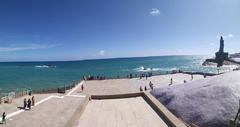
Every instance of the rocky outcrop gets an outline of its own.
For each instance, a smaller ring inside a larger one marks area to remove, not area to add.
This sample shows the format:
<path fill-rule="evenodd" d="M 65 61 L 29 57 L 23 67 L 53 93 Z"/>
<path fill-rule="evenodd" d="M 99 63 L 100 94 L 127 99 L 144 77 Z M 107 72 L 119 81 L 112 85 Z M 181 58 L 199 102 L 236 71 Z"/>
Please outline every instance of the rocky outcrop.
<path fill-rule="evenodd" d="M 230 58 L 240 58 L 240 53 L 233 53 L 235 54 L 230 54 Z"/>
<path fill-rule="evenodd" d="M 214 59 L 206 59 L 203 63 L 202 65 L 205 66 L 217 66 L 217 61 Z M 240 62 L 234 61 L 234 60 L 229 58 L 229 59 L 223 61 L 222 64 L 223 65 L 228 65 L 226 66 L 231 65 L 236 65 L 240 66 Z"/>
<path fill-rule="evenodd" d="M 237 112 L 239 107 L 240 87 L 240 71 L 235 71 L 233 72 L 227 73 L 217 76 L 215 76 L 178 85 L 174 85 L 170 87 L 158 88 L 154 89 L 151 93 L 163 104 L 171 111 L 176 115 L 188 123 L 194 123 L 201 127 L 228 127 L 229 121 L 235 118 Z"/>

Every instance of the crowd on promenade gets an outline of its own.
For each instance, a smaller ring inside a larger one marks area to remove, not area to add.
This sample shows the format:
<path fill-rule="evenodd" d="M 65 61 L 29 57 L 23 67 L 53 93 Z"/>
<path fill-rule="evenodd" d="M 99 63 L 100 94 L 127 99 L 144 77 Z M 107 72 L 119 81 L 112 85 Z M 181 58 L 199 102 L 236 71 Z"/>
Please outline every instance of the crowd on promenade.
<path fill-rule="evenodd" d="M 97 76 L 90 75 L 86 76 L 83 76 L 83 80 L 86 80 L 84 81 L 89 80 L 105 80 L 106 78 L 106 76 L 100 75 L 101 76 L 97 75 Z"/>
<path fill-rule="evenodd" d="M 152 76 L 161 75 L 174 74 L 181 73 L 193 75 L 194 74 L 203 75 L 204 77 L 218 75 L 214 73 L 195 72 L 191 72 L 179 70 L 173 70 L 171 71 L 166 71 L 162 72 L 158 71 L 159 72 L 154 72 L 150 71 L 150 72 L 132 73 L 128 74 L 124 76 L 123 75 L 119 76 L 121 75 L 113 76 L 107 76 L 103 74 L 99 75 L 93 75 L 83 76 L 83 78 L 82 79 L 86 81 L 89 80 L 98 80 L 115 79 L 121 79 L 119 78 L 126 79 L 126 78 L 129 79 L 136 78 L 145 79 L 143 78 L 147 79 L 147 78 Z"/>
<path fill-rule="evenodd" d="M 153 73 L 152 72 L 148 72 L 148 73 L 135 74 L 131 73 L 127 75 L 124 77 L 117 75 L 119 76 L 113 77 L 108 77 L 104 75 L 99 75 L 95 76 L 93 75 L 83 76 L 83 80 L 87 81 L 88 80 L 100 80 L 113 79 L 128 78 L 129 79 L 136 78 L 140 78 L 140 79 L 144 78 L 148 79 L 146 78 L 153 76 Z"/>

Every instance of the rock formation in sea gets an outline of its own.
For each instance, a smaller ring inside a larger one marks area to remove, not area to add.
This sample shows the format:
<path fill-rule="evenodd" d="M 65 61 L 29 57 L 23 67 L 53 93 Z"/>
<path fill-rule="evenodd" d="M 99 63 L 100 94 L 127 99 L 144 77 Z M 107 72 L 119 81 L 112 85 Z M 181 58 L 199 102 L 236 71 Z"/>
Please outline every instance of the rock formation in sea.
<path fill-rule="evenodd" d="M 151 93 L 162 103 L 171 111 L 177 116 L 189 123 L 194 123 L 201 127 L 227 127 L 229 123 L 229 120 L 234 119 L 239 107 L 240 91 L 240 70 L 231 72 L 216 76 L 190 82 L 183 84 L 167 87 L 154 89 Z"/>
<path fill-rule="evenodd" d="M 228 57 L 228 52 L 224 52 L 224 41 L 222 36 L 221 35 L 220 42 L 220 46 L 219 51 L 215 53 L 215 58 L 207 59 L 206 59 L 202 65 L 205 66 L 209 65 L 213 65 L 217 64 L 217 67 L 219 67 L 223 65 L 240 65 L 240 62 L 238 62 Z"/>
<path fill-rule="evenodd" d="M 235 54 L 230 54 L 230 58 L 240 58 L 240 53 L 233 53 Z"/>

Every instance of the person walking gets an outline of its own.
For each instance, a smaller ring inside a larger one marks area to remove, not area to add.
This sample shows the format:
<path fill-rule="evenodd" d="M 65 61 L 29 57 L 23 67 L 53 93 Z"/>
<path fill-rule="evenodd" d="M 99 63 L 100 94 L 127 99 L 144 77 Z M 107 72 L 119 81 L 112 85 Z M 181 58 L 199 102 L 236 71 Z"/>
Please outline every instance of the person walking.
<path fill-rule="evenodd" d="M 173 79 L 171 77 L 169 86 L 173 84 Z"/>
<path fill-rule="evenodd" d="M 33 95 L 32 97 L 32 106 L 36 105 L 35 104 L 35 99 Z"/>
<path fill-rule="evenodd" d="M 140 92 L 144 91 L 143 90 L 141 85 L 140 88 Z"/>
<path fill-rule="evenodd" d="M 186 79 L 185 81 L 184 79 L 184 83 L 187 83 Z"/>
<path fill-rule="evenodd" d="M 2 117 L 2 124 L 5 123 L 6 125 L 6 114 L 7 113 L 3 112 Z"/>
<path fill-rule="evenodd" d="M 144 90 L 147 91 L 147 87 L 145 85 Z"/>
<path fill-rule="evenodd" d="M 28 99 L 28 108 L 31 109 L 31 99 Z"/>
<path fill-rule="evenodd" d="M 150 89 L 151 88 L 152 91 L 153 89 L 153 84 L 150 80 L 149 85 Z"/>
<path fill-rule="evenodd" d="M 81 89 L 83 92 L 84 88 L 83 83 L 81 86 Z"/>
<path fill-rule="evenodd" d="M 27 101 L 25 97 L 24 100 L 24 104 L 23 108 L 26 109 L 27 105 Z"/>

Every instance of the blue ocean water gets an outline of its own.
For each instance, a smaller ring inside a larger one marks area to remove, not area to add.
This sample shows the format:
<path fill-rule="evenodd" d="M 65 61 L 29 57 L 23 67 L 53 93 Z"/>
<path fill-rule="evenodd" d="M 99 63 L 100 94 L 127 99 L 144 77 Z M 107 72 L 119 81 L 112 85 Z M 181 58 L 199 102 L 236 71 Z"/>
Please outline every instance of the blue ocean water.
<path fill-rule="evenodd" d="M 206 56 L 159 56 L 157 57 L 149 57 L 127 58 L 104 59 L 98 60 L 69 61 L 63 62 L 0 62 L 0 92 L 19 90 L 23 88 L 37 89 L 48 88 L 54 88 L 59 87 L 70 84 L 74 81 L 82 79 L 83 75 L 103 75 L 109 77 L 115 77 L 119 76 L 126 77 L 129 73 L 137 74 L 151 71 L 156 73 L 174 70 L 195 71 L 204 72 L 208 72 L 217 73 L 217 67 L 206 67 L 202 66 L 203 61 L 208 57 Z M 229 68 L 222 68 L 223 70 Z M 51 65 L 51 67 L 48 66 Z"/>

